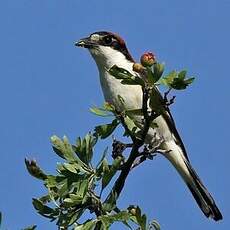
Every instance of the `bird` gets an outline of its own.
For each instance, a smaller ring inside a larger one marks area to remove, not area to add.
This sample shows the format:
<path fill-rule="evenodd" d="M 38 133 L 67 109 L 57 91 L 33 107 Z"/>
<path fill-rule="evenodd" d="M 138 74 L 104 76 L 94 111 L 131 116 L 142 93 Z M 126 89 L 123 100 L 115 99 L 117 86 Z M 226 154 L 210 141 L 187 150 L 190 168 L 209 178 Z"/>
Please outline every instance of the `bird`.
<path fill-rule="evenodd" d="M 75 43 L 76 46 L 88 49 L 91 55 L 95 61 L 98 68 L 101 87 L 104 95 L 105 101 L 114 105 L 117 110 L 125 109 L 129 110 L 142 108 L 142 91 L 141 86 L 135 85 L 127 85 L 121 84 L 121 80 L 115 78 L 110 74 L 108 70 L 115 65 L 128 71 L 134 75 L 138 74 L 132 69 L 135 62 L 133 58 L 129 52 L 125 42 L 118 34 L 111 32 L 103 31 L 99 31 L 90 34 L 89 36 L 81 39 Z M 156 125 L 154 128 L 150 128 L 145 141 L 149 144 L 157 138 L 164 138 L 160 146 L 162 153 L 172 164 L 180 175 L 195 199 L 198 205 L 206 217 L 211 218 L 217 221 L 221 220 L 223 217 L 213 198 L 204 185 L 196 172 L 192 166 L 188 157 L 185 147 L 179 134 L 172 116 L 168 108 L 153 120 Z M 156 99 L 155 106 L 159 106 L 159 100 L 163 99 L 163 98 L 158 89 L 155 87 Z M 134 116 L 133 118 L 141 129 L 141 116 Z M 119 100 L 119 96 L 123 97 L 124 103 Z"/>

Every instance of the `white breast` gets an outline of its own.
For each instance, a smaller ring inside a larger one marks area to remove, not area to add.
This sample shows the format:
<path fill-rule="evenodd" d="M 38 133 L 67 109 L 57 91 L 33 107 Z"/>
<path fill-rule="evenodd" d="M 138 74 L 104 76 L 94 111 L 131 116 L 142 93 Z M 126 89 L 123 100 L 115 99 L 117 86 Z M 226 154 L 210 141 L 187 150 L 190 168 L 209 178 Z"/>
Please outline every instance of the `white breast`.
<path fill-rule="evenodd" d="M 128 85 L 123 85 L 120 81 L 109 74 L 108 71 L 113 65 L 117 65 L 119 67 L 124 68 L 133 74 L 137 74 L 132 70 L 133 66 L 133 62 L 128 61 L 123 54 L 119 52 L 108 47 L 98 47 L 100 48 L 90 50 L 91 53 L 98 67 L 99 71 L 101 85 L 104 95 L 105 101 L 110 103 L 114 105 L 118 110 L 129 109 L 138 109 L 142 108 L 142 91 L 140 86 Z M 156 132 L 158 138 L 164 137 L 165 140 L 168 140 L 172 138 L 172 135 L 170 131 L 166 122 L 162 116 L 160 116 L 153 122 L 157 123 L 158 127 L 154 129 L 150 129 L 148 135 L 148 143 L 154 137 Z M 140 116 L 136 116 L 135 119 L 140 129 L 142 127 L 141 120 L 142 120 Z M 124 100 L 125 107 L 124 109 L 118 98 L 119 94 Z"/>
<path fill-rule="evenodd" d="M 90 50 L 91 53 L 98 67 L 100 78 L 101 85 L 103 92 L 105 100 L 115 105 L 119 110 L 120 104 L 118 97 L 119 95 L 124 99 L 125 103 L 125 109 L 134 109 L 141 108 L 142 104 L 142 91 L 140 86 L 126 85 L 121 84 L 120 81 L 109 74 L 108 71 L 113 65 L 117 65 L 119 67 L 124 68 L 133 74 L 137 74 L 132 70 L 133 63 L 126 59 L 126 57 L 121 53 L 109 47 L 102 46 L 95 49 Z"/>

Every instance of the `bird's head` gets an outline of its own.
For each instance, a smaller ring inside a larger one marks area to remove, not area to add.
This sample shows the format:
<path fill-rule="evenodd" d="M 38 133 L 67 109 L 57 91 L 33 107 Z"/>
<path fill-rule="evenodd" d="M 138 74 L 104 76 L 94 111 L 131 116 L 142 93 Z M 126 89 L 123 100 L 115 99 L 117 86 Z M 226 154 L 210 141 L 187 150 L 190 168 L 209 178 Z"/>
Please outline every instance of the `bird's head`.
<path fill-rule="evenodd" d="M 133 63 L 134 61 L 130 54 L 129 54 L 128 50 L 124 41 L 121 37 L 116 34 L 109 32 L 103 31 L 99 31 L 101 32 L 97 32 L 93 33 L 88 37 L 81 39 L 77 42 L 75 44 L 76 46 L 86 48 L 88 49 L 96 62 L 99 68 L 109 68 L 116 64 L 117 65 L 123 64 L 126 63 Z"/>

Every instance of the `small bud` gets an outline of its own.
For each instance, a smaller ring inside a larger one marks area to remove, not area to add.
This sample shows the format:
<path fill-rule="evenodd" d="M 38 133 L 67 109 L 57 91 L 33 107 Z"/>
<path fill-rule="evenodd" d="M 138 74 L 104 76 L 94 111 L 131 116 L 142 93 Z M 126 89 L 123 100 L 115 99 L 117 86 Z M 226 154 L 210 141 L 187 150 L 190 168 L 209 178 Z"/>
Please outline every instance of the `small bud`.
<path fill-rule="evenodd" d="M 147 52 L 143 54 L 140 59 L 141 63 L 144 67 L 151 67 L 155 62 L 156 64 L 156 58 L 154 54 L 150 52 Z"/>
<path fill-rule="evenodd" d="M 128 208 L 129 213 L 135 216 L 136 216 L 137 212 L 137 207 L 133 205 L 132 205 L 129 207 Z"/>
<path fill-rule="evenodd" d="M 40 168 L 37 164 L 35 160 L 30 160 L 32 161 L 25 159 L 25 163 L 28 171 L 31 175 L 38 179 L 44 180 L 48 177 L 47 176 Z"/>
<path fill-rule="evenodd" d="M 145 69 L 143 65 L 139 63 L 134 63 L 133 66 L 133 70 L 138 73 L 144 72 L 142 71 Z"/>
<path fill-rule="evenodd" d="M 130 208 L 130 213 L 135 216 L 136 214 L 136 210 L 137 209 L 133 208 L 131 210 Z"/>

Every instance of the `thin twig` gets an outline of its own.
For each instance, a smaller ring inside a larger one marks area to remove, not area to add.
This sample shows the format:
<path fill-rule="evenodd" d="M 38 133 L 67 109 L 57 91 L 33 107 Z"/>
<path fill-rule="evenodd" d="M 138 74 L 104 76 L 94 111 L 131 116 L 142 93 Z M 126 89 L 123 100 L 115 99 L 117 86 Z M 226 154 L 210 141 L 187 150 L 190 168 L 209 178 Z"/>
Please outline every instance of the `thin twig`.
<path fill-rule="evenodd" d="M 164 94 L 164 102 L 166 106 L 169 106 L 174 103 L 176 96 L 172 96 L 172 98 L 168 99 L 168 94 L 171 92 L 172 88 L 169 88 Z"/>

